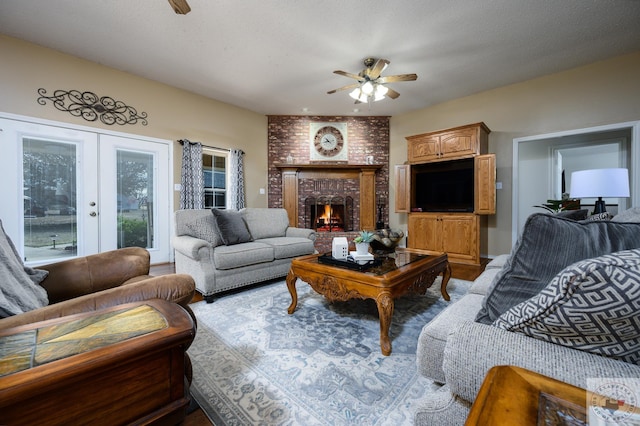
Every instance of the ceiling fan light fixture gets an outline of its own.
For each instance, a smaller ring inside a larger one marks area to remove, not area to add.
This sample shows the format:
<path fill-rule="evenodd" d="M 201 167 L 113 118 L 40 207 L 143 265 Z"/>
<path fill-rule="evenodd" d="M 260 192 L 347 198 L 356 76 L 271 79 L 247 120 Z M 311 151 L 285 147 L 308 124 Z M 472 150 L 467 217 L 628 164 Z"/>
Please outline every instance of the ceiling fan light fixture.
<path fill-rule="evenodd" d="M 375 95 L 384 97 L 387 93 L 389 89 L 385 86 L 382 84 L 376 84 L 375 89 Z"/>
<path fill-rule="evenodd" d="M 353 98 L 355 100 L 359 100 L 361 92 L 361 90 L 358 86 L 358 88 L 356 88 L 352 91 L 349 94 L 349 96 Z"/>
<path fill-rule="evenodd" d="M 362 84 L 361 88 L 362 92 L 368 96 L 371 96 L 374 92 L 374 85 L 370 82 L 372 81 L 366 81 L 366 82 Z"/>

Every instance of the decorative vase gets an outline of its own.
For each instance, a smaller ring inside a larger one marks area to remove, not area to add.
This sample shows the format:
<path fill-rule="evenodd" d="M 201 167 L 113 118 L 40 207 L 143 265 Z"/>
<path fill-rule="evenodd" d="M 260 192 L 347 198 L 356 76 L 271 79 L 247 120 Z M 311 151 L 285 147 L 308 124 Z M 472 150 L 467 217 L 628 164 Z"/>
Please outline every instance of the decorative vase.
<path fill-rule="evenodd" d="M 356 249 L 356 253 L 359 255 L 365 255 L 369 253 L 369 249 L 370 243 L 366 242 L 362 242 L 358 243 L 355 243 Z"/>

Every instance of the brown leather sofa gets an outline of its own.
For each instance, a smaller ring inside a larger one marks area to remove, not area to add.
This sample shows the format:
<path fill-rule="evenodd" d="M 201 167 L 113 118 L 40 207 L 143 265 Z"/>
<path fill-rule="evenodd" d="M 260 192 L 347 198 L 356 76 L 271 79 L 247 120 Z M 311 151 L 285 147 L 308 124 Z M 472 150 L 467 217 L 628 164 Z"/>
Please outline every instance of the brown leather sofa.
<path fill-rule="evenodd" d="M 190 313 L 195 323 L 195 318 L 188 305 L 195 293 L 195 282 L 189 274 L 173 274 L 155 277 L 149 276 L 150 264 L 150 256 L 147 250 L 139 247 L 130 247 L 73 259 L 38 267 L 49 271 L 48 275 L 40 284 L 48 293 L 49 305 L 32 311 L 0 319 L 0 329 L 4 329 L 74 314 L 93 311 L 125 303 L 154 299 L 164 299 L 181 305 Z"/>

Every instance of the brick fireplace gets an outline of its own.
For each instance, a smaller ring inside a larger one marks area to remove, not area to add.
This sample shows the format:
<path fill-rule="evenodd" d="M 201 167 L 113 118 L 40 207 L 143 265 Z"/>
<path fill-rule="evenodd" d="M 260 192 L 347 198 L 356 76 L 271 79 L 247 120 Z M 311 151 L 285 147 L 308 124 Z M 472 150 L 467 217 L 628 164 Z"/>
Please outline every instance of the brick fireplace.
<path fill-rule="evenodd" d="M 291 225 L 317 229 L 310 222 L 317 222 L 317 217 L 311 218 L 311 202 L 323 202 L 334 197 L 341 197 L 339 210 L 346 209 L 342 218 L 342 226 L 325 226 L 317 230 L 316 249 L 321 252 L 331 251 L 331 239 L 337 236 L 347 236 L 350 242 L 360 229 L 376 229 L 380 220 L 388 225 L 389 147 L 389 118 L 381 116 L 363 117 L 327 116 L 269 116 L 268 135 L 269 174 L 268 193 L 268 207 L 281 207 L 287 209 Z M 310 124 L 314 122 L 325 122 L 346 123 L 348 139 L 348 161 L 310 161 Z M 334 221 L 339 221 L 334 211 Z"/>

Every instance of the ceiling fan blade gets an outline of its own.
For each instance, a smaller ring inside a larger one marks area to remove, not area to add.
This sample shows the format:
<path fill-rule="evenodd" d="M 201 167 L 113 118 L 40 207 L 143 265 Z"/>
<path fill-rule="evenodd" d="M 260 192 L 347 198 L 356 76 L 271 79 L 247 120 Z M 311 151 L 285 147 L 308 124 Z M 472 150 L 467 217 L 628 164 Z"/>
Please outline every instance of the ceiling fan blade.
<path fill-rule="evenodd" d="M 168 0 L 168 1 L 176 13 L 185 15 L 191 11 L 191 9 L 186 0 Z"/>
<path fill-rule="evenodd" d="M 417 75 L 415 74 L 403 74 L 399 75 L 396 75 L 381 77 L 377 80 L 377 82 L 382 84 L 395 82 L 408 81 L 413 81 L 417 79 Z"/>
<path fill-rule="evenodd" d="M 339 70 L 337 70 L 333 73 L 340 75 L 358 80 L 359 81 L 365 80 L 364 79 L 362 76 L 347 72 Z"/>
<path fill-rule="evenodd" d="M 350 84 L 327 92 L 327 94 L 331 94 L 335 93 L 339 91 L 352 89 L 356 88 L 360 86 L 360 83 L 352 83 L 354 84 Z"/>
<path fill-rule="evenodd" d="M 390 88 L 388 88 L 388 90 L 385 96 L 390 97 L 388 98 L 394 99 L 398 98 L 400 95 L 398 92 Z"/>
<path fill-rule="evenodd" d="M 374 80 L 378 78 L 382 72 L 390 62 L 388 60 L 384 59 L 378 59 L 371 68 L 366 68 L 365 72 L 371 80 Z"/>

